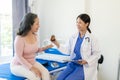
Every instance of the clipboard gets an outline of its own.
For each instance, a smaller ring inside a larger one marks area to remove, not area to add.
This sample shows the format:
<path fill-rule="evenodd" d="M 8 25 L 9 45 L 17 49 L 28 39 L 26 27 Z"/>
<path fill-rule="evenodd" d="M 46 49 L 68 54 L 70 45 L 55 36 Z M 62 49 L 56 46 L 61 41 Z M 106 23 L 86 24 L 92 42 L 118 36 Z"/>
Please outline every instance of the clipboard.
<path fill-rule="evenodd" d="M 81 59 L 79 60 L 64 60 L 62 61 L 69 62 L 74 62 L 83 61 Z"/>

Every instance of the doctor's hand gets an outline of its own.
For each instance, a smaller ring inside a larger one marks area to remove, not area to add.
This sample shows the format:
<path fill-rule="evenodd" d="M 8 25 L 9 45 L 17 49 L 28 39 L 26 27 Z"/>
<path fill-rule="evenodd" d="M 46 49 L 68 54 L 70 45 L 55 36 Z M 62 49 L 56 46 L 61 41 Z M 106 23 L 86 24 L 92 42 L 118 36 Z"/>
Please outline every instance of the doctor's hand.
<path fill-rule="evenodd" d="M 87 61 L 85 60 L 78 60 L 78 63 L 81 65 L 87 64 Z"/>
<path fill-rule="evenodd" d="M 59 42 L 56 40 L 55 35 L 52 35 L 50 39 L 50 41 L 54 44 L 59 48 L 60 46 Z"/>
<path fill-rule="evenodd" d="M 55 35 L 51 35 L 50 41 L 52 42 L 56 41 Z"/>

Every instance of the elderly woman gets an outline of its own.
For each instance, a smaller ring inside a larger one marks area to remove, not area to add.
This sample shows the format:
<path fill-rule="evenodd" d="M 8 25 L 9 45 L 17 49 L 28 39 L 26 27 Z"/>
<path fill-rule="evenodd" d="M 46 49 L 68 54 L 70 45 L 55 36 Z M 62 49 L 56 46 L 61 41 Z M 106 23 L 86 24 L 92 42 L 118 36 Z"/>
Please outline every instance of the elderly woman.
<path fill-rule="evenodd" d="M 36 53 L 44 50 L 48 48 L 52 47 L 52 45 L 49 45 L 45 47 L 41 48 L 38 47 L 38 41 L 36 32 L 38 31 L 39 27 L 39 20 L 37 15 L 32 13 L 27 13 L 29 14 L 26 14 L 21 22 L 17 35 L 15 39 L 14 45 L 15 51 L 15 55 L 11 63 L 10 68 L 12 73 L 17 76 L 24 77 L 30 80 L 50 80 L 50 76 L 48 70 L 41 64 L 37 62 L 36 61 L 35 59 Z"/>

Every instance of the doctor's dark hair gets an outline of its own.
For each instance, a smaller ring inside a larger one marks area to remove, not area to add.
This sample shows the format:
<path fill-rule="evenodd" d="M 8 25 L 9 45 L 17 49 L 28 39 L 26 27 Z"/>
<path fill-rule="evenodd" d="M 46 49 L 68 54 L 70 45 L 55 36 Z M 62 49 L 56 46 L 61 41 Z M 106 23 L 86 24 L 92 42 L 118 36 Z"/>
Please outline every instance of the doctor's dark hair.
<path fill-rule="evenodd" d="M 77 19 L 80 18 L 84 23 L 88 23 L 87 29 L 89 32 L 90 34 L 91 32 L 91 31 L 89 27 L 90 22 L 91 20 L 89 15 L 87 14 L 80 14 L 77 18 Z"/>
<path fill-rule="evenodd" d="M 32 13 L 27 13 L 23 18 L 21 22 L 20 21 L 20 26 L 18 30 L 17 35 L 26 36 L 31 29 L 31 27 L 34 23 L 36 21 L 34 21 L 38 16 L 36 14 Z"/>

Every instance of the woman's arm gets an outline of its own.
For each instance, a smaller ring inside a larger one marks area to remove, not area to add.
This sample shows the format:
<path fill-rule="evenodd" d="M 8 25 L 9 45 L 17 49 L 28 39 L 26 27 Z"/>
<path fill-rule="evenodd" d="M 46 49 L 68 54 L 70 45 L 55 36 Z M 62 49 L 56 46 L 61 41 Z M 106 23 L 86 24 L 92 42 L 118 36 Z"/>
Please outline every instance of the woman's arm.
<path fill-rule="evenodd" d="M 44 47 L 38 49 L 38 52 L 41 52 L 49 48 L 52 48 L 54 46 L 51 44 L 49 45 L 48 45 Z"/>
<path fill-rule="evenodd" d="M 44 47 L 42 47 L 42 51 L 43 51 L 49 48 L 52 48 L 54 46 L 51 44 L 49 45 L 48 45 Z"/>

